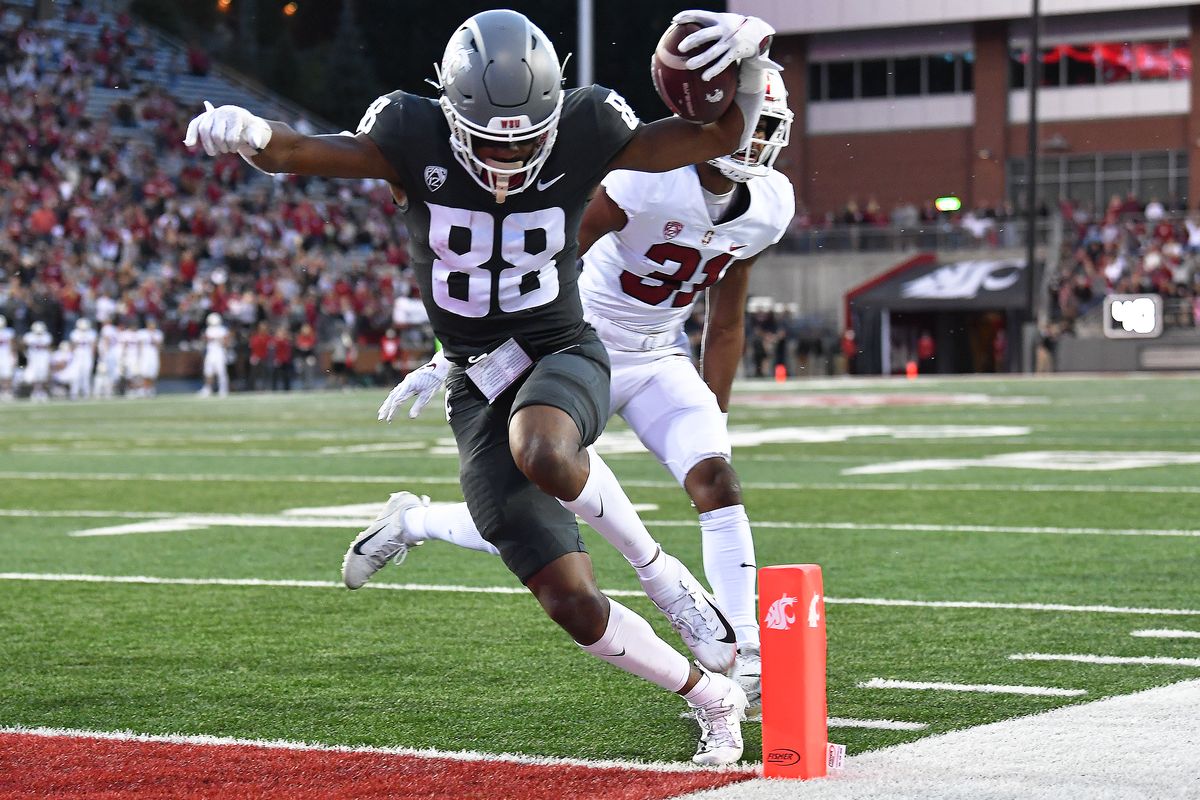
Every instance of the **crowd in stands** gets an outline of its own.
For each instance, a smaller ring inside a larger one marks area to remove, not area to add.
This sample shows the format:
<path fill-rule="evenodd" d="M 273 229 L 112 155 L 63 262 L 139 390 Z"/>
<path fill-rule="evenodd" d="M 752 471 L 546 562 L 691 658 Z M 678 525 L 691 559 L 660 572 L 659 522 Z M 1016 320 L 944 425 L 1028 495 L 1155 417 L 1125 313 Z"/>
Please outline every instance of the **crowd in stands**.
<path fill-rule="evenodd" d="M 105 24 L 77 5 L 67 9 L 67 21 L 96 22 L 100 35 L 74 35 L 6 15 L 0 30 L 0 68 L 7 78 L 0 88 L 0 310 L 20 340 L 36 320 L 44 322 L 55 343 L 65 340 L 80 318 L 135 327 L 154 319 L 169 348 L 198 348 L 207 313 L 219 313 L 232 330 L 235 354 L 249 353 L 250 336 L 260 325 L 295 336 L 307 325 L 317 334 L 317 350 L 327 358 L 348 337 L 354 346 L 378 344 L 393 327 L 409 353 L 427 354 L 430 340 L 407 261 L 406 234 L 387 186 L 378 182 L 348 183 L 262 175 L 234 155 L 212 159 L 189 152 L 181 143 L 193 109 L 181 107 L 163 87 L 139 82 L 138 73 L 150 67 L 137 56 L 149 33 L 123 16 Z M 104 118 L 93 118 L 84 111 L 93 87 L 125 89 L 128 99 L 115 103 Z"/>
<path fill-rule="evenodd" d="M 1077 324 L 1102 304 L 1108 294 L 1158 294 L 1164 298 L 1164 321 L 1168 327 L 1200 327 L 1200 212 L 1187 212 L 1186 204 L 1174 199 L 1165 202 L 1153 197 L 1145 204 L 1131 194 L 1124 198 L 1114 195 L 1102 212 L 1096 213 L 1086 207 L 1064 206 L 1063 213 L 1070 227 L 1057 273 L 1048 277 L 1048 314 L 1046 335 L 1051 338 L 1075 331 Z"/>

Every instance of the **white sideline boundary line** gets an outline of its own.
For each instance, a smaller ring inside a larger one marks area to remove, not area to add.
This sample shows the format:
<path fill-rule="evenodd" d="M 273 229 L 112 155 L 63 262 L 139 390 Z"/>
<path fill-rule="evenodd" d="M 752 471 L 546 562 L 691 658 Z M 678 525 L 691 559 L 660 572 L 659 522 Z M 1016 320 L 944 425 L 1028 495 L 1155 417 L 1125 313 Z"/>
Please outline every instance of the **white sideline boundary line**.
<path fill-rule="evenodd" d="M 1029 716 L 926 737 L 917 741 L 852 756 L 846 759 L 846 768 L 826 779 L 805 782 L 755 779 L 712 790 L 688 794 L 673 800 L 964 800 L 1057 800 L 1061 798 L 1087 798 L 1091 800 L 1183 800 L 1196 797 L 1196 754 L 1200 749 L 1200 679 L 1136 693 L 1071 705 Z"/>
<path fill-rule="evenodd" d="M 0 734 L 12 734 L 54 738 L 77 738 L 128 742 L 176 744 L 219 747 L 238 746 L 297 751 L 391 755 L 428 759 L 442 759 L 471 762 L 497 762 L 548 767 L 565 766 L 605 769 L 613 768 L 671 773 L 714 772 L 753 773 L 759 771 L 759 765 L 755 764 L 709 767 L 682 762 L 642 762 L 634 760 L 593 760 L 505 753 L 495 754 L 467 750 L 445 751 L 429 748 L 381 747 L 333 745 L 284 740 L 263 740 L 213 736 L 172 734 L 166 735 L 136 733 L 129 731 L 102 731 L 41 727 L 0 726 Z"/>
<path fill-rule="evenodd" d="M 1200 610 L 1029 603 L 1009 603 L 974 601 L 929 601 L 885 598 L 839 598 L 826 596 L 824 603 L 866 606 L 1041 611 L 1085 613 L 1126 614 L 1152 616 L 1200 616 Z M 305 580 L 202 578 L 171 578 L 148 576 L 114 576 L 90 574 L 39 573 L 2 572 L 0 581 L 27 581 L 209 586 L 344 589 L 344 584 L 335 581 Z M 364 588 L 377 590 L 526 595 L 526 588 L 511 586 L 479 586 L 377 582 L 366 584 Z M 642 590 L 603 589 L 606 594 L 616 597 L 645 597 Z"/>
<path fill-rule="evenodd" d="M 1009 655 L 1009 659 L 1018 661 L 1071 662 L 1105 665 L 1112 665 L 1183 666 L 1200 668 L 1200 658 L 1184 658 L 1149 656 L 1117 656 L 1082 654 L 1060 654 L 1025 653 Z"/>
<path fill-rule="evenodd" d="M 958 692 L 1011 694 L 1019 695 L 1072 697 L 1086 695 L 1088 690 L 1033 686 L 980 684 L 964 684 L 937 682 L 923 682 L 874 678 L 868 681 L 859 682 L 856 688 L 869 689 L 928 690 Z"/>
<path fill-rule="evenodd" d="M 356 475 L 295 475 L 229 474 L 78 472 L 36 472 L 2 471 L 0 480 L 69 480 L 87 482 L 195 482 L 381 484 L 387 485 L 414 484 L 459 485 L 457 476 L 400 475 L 386 476 Z M 752 490 L 809 491 L 968 492 L 1011 492 L 1017 487 L 1021 492 L 1107 494 L 1121 493 L 1136 494 L 1200 494 L 1200 486 L 1112 485 L 961 483 L 934 484 L 922 483 L 822 482 L 742 482 L 742 488 Z M 662 480 L 621 480 L 623 486 L 636 488 L 677 489 L 677 482 Z"/>
<path fill-rule="evenodd" d="M 1200 631 L 1190 630 L 1166 629 L 1145 629 L 1132 631 L 1130 635 L 1134 637 L 1143 638 L 1197 639 L 1200 639 Z"/>

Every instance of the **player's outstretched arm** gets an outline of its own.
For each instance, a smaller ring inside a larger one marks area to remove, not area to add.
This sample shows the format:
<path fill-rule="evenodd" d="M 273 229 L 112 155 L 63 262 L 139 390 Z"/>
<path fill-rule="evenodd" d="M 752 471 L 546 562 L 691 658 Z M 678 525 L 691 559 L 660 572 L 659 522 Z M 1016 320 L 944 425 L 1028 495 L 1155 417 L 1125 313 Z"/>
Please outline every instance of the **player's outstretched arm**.
<path fill-rule="evenodd" d="M 380 178 L 399 185 L 400 180 L 394 169 L 371 139 L 364 135 L 303 135 L 282 122 L 265 120 L 238 106 L 227 105 L 215 108 L 206 100 L 204 112 L 190 121 L 183 144 L 191 147 L 199 145 L 211 156 L 226 153 L 237 153 L 264 172 L 347 178 Z"/>
<path fill-rule="evenodd" d="M 708 289 L 706 319 L 702 347 L 702 377 L 716 397 L 721 411 L 728 413 L 732 385 L 743 353 L 745 333 L 744 315 L 750 269 L 756 259 L 752 258 L 732 265 L 718 283 Z"/>
<path fill-rule="evenodd" d="M 676 117 L 666 118 L 641 126 L 630 140 L 609 165 L 609 169 L 625 169 L 646 172 L 665 172 L 691 164 L 702 162 L 735 152 L 739 147 L 744 125 L 743 114 L 732 104 L 721 117 L 713 123 L 699 124 Z"/>

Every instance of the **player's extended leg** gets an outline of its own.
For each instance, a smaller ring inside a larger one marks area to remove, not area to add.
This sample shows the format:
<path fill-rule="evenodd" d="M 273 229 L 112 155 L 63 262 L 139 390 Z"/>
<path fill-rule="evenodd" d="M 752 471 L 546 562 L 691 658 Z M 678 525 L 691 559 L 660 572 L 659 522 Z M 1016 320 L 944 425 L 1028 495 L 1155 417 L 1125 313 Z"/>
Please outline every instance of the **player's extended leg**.
<path fill-rule="evenodd" d="M 759 637 L 755 588 L 757 569 L 750 523 L 742 500 L 739 479 L 729 461 L 731 452 L 724 417 L 711 393 L 686 356 L 667 356 L 642 370 L 654 373 L 620 410 L 639 438 L 685 488 L 699 512 L 705 573 L 716 597 L 737 632 L 738 662 L 734 672 L 751 698 L 753 714 L 759 698 Z"/>

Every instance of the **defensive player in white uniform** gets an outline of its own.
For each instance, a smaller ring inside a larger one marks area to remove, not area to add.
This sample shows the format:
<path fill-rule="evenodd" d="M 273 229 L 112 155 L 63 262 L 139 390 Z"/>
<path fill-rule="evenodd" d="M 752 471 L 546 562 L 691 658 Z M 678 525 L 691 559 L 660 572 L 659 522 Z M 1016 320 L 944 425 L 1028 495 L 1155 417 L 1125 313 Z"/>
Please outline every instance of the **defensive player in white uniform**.
<path fill-rule="evenodd" d="M 139 383 L 139 391 L 144 396 L 153 396 L 156 392 L 156 385 L 160 370 L 160 355 L 164 337 L 162 331 L 158 329 L 156 319 L 148 317 L 145 321 L 144 327 L 137 332 L 139 347 L 139 365 L 138 369 Z"/>
<path fill-rule="evenodd" d="M 44 322 L 39 320 L 33 323 L 30 330 L 22 338 L 26 359 L 26 380 L 31 386 L 31 400 L 44 401 L 48 399 L 47 387 L 50 379 L 50 350 L 53 340 Z"/>
<path fill-rule="evenodd" d="M 71 400 L 91 397 L 97 335 L 88 319 L 81 318 L 76 321 L 75 328 L 69 336 L 72 353 L 70 369 L 69 396 Z"/>
<path fill-rule="evenodd" d="M 745 306 L 749 271 L 758 254 L 781 239 L 795 213 L 792 183 L 772 166 L 789 139 L 792 116 L 779 72 L 768 70 L 766 99 L 751 146 L 730 156 L 660 174 L 615 171 L 606 176 L 584 215 L 579 237 L 584 264 L 579 284 L 585 315 L 607 347 L 612 367 L 611 406 L 688 492 L 700 516 L 705 574 L 736 632 L 739 656 L 733 674 L 750 698 L 749 715 L 761 711 L 759 636 L 755 595 L 756 564 L 751 529 L 733 467 L 726 421 L 732 383 L 743 351 Z M 405 534 L 413 544 L 433 537 L 493 554 L 496 550 L 478 535 L 464 503 L 414 508 L 405 515 Z M 699 292 L 709 289 L 701 377 L 692 363 L 683 327 Z M 406 393 L 403 381 L 380 409 L 380 419 L 389 419 L 403 398 L 418 393 L 416 412 L 438 387 L 417 374 Z"/>
<path fill-rule="evenodd" d="M 13 378 L 15 371 L 16 358 L 14 352 L 14 332 L 12 328 L 8 327 L 6 318 L 0 314 L 0 400 L 11 400 L 13 396 Z"/>
<path fill-rule="evenodd" d="M 214 390 L 214 383 L 218 395 L 225 398 L 228 394 L 227 348 L 229 344 L 229 330 L 224 326 L 219 313 L 210 313 L 207 317 L 207 325 L 204 336 L 206 350 L 203 369 L 204 385 L 200 393 L 204 396 L 210 396 Z"/>

